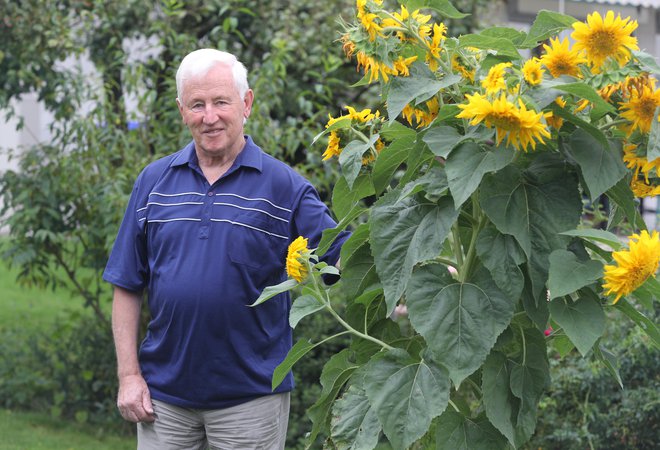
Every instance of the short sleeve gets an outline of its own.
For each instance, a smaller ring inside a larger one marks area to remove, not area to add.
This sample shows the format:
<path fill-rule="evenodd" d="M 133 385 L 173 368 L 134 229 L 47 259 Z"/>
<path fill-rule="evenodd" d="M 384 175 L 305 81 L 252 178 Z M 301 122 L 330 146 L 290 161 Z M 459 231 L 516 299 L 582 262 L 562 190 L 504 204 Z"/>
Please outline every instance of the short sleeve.
<path fill-rule="evenodd" d="M 140 176 L 134 186 L 134 187 L 119 230 L 103 275 L 104 280 L 120 287 L 133 291 L 141 291 L 147 286 L 149 275 L 146 244 L 146 235 L 144 215 L 143 211 L 146 204 L 146 199 L 142 200 L 139 191 Z"/>

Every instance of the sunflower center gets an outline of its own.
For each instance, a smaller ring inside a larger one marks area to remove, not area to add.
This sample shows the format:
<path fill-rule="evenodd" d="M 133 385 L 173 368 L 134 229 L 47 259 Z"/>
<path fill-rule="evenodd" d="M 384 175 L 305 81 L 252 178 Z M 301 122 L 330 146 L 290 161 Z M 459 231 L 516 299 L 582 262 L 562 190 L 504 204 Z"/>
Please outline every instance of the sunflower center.
<path fill-rule="evenodd" d="M 520 130 L 520 121 L 518 117 L 512 113 L 508 112 L 502 112 L 500 113 L 492 113 L 488 115 L 487 120 L 495 126 L 496 128 L 508 131 L 516 130 Z"/>
<path fill-rule="evenodd" d="M 605 56 L 607 56 L 615 54 L 619 46 L 619 41 L 618 37 L 619 35 L 612 30 L 607 30 L 598 30 L 593 32 L 589 41 L 589 48 L 595 53 Z"/>
<path fill-rule="evenodd" d="M 644 99 L 641 99 L 638 106 L 638 115 L 646 120 L 652 120 L 653 116 L 654 116 L 656 107 L 657 107 L 656 103 L 653 99 L 648 98 Z"/>

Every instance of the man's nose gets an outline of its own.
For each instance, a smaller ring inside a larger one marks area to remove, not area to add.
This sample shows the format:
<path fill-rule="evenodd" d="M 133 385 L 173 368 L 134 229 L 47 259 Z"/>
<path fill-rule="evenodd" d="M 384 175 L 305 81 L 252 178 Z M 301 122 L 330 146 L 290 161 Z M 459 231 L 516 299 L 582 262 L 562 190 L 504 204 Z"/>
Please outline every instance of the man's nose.
<path fill-rule="evenodd" d="M 215 123 L 218 119 L 218 115 L 214 105 L 209 105 L 205 107 L 203 117 L 203 123 L 207 124 L 211 124 Z"/>

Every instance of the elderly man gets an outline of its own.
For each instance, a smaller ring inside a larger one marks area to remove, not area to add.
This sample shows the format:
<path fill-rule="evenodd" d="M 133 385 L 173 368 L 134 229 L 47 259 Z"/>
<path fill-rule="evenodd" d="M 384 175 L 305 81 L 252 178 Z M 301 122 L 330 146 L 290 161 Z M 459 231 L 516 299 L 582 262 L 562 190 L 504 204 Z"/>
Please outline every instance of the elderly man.
<path fill-rule="evenodd" d="M 288 419 L 289 391 L 294 387 L 291 373 L 274 392 L 270 389 L 273 371 L 291 349 L 292 333 L 287 321 L 291 301 L 287 293 L 254 308 L 248 307 L 265 287 L 284 281 L 287 246 L 299 235 L 308 238 L 312 247 L 319 241 L 322 231 L 336 225 L 312 185 L 288 166 L 263 152 L 242 129 L 250 114 L 254 96 L 248 85 L 246 68 L 232 54 L 204 48 L 185 56 L 176 74 L 177 103 L 183 122 L 192 133 L 192 142 L 179 151 L 148 165 L 137 179 L 103 278 L 114 285 L 112 324 L 117 356 L 119 384 L 118 407 L 124 419 L 138 423 L 138 449 L 284 449 Z M 138 333 L 142 294 L 146 289 L 151 320 L 138 354 Z M 334 265 L 346 235 L 342 233 L 323 259 Z"/>

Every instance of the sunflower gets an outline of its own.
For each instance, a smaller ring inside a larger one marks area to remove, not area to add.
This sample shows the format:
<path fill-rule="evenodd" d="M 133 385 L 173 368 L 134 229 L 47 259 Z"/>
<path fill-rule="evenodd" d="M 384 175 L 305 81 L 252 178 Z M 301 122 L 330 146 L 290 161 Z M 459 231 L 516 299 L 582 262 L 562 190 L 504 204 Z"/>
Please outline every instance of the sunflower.
<path fill-rule="evenodd" d="M 360 21 L 362 25 L 369 35 L 369 40 L 373 42 L 377 36 L 382 34 L 382 26 L 376 22 L 376 19 L 379 19 L 378 15 L 367 11 L 366 7 L 367 5 L 367 0 L 357 0 L 356 4 L 357 6 L 357 17 Z M 382 2 L 382 0 L 374 0 L 379 6 Z"/>
<path fill-rule="evenodd" d="M 424 103 L 423 108 L 418 108 L 407 104 L 402 111 L 403 118 L 407 120 L 410 125 L 417 122 L 417 128 L 429 126 L 437 116 L 439 111 L 439 101 L 437 97 L 434 97 Z"/>
<path fill-rule="evenodd" d="M 481 83 L 482 87 L 486 89 L 487 94 L 495 94 L 501 90 L 506 89 L 506 83 L 504 77 L 505 72 L 506 68 L 511 66 L 511 63 L 507 62 L 508 63 L 500 63 L 495 65 L 490 68 L 486 78 L 483 79 Z"/>
<path fill-rule="evenodd" d="M 286 260 L 286 271 L 288 276 L 301 283 L 308 275 L 308 263 L 310 252 L 308 248 L 308 239 L 300 236 L 289 245 Z"/>
<path fill-rule="evenodd" d="M 324 151 L 322 160 L 324 161 L 328 160 L 334 156 L 338 157 L 341 153 L 341 150 L 339 146 L 340 142 L 340 139 L 336 131 L 331 131 L 328 140 L 328 144 L 325 151 Z"/>
<path fill-rule="evenodd" d="M 534 86 L 538 85 L 542 82 L 544 70 L 542 68 L 540 62 L 538 58 L 533 58 L 526 61 L 522 68 L 523 76 L 525 80 L 530 86 Z"/>
<path fill-rule="evenodd" d="M 660 237 L 657 231 L 653 231 L 651 235 L 645 230 L 638 234 L 634 234 L 629 237 L 629 250 L 616 251 L 611 254 L 617 265 L 604 265 L 604 281 L 603 288 L 608 290 L 605 295 L 616 294 L 614 304 L 623 296 L 629 294 L 638 288 L 650 277 L 655 275 L 660 263 Z"/>
<path fill-rule="evenodd" d="M 433 36 L 430 43 L 428 45 L 428 50 L 426 56 L 426 61 L 432 71 L 436 71 L 438 69 L 439 65 L 440 54 L 442 50 L 441 46 L 446 36 L 447 28 L 444 24 L 433 24 Z"/>
<path fill-rule="evenodd" d="M 451 61 L 452 69 L 463 77 L 471 82 L 474 82 L 475 70 L 470 68 L 467 63 L 464 57 L 458 54 L 453 54 Z"/>
<path fill-rule="evenodd" d="M 556 117 L 552 111 L 548 111 L 544 115 L 547 125 L 557 130 L 561 129 L 563 125 L 564 121 L 562 117 L 557 116 Z M 555 103 L 563 109 L 566 105 L 566 101 L 560 96 L 555 99 Z"/>
<path fill-rule="evenodd" d="M 643 179 L 633 178 L 630 185 L 631 189 L 633 193 L 636 198 L 654 197 L 660 195 L 660 186 L 656 185 L 652 185 L 645 183 Z"/>
<path fill-rule="evenodd" d="M 636 89 L 632 89 L 630 97 L 627 102 L 621 103 L 621 117 L 631 122 L 625 129 L 630 135 L 636 128 L 645 133 L 650 131 L 656 108 L 660 105 L 660 90 L 653 91 L 649 86 L 642 86 L 641 91 Z"/>
<path fill-rule="evenodd" d="M 637 21 L 631 21 L 629 17 L 622 19 L 619 13 L 615 19 L 613 11 L 608 11 L 604 20 L 598 12 L 587 15 L 587 24 L 581 22 L 576 22 L 572 25 L 574 30 L 571 36 L 575 41 L 574 49 L 584 50 L 588 61 L 594 73 L 599 73 L 605 61 L 610 57 L 616 60 L 619 65 L 624 65 L 630 58 L 631 50 L 639 50 L 636 37 L 630 36 L 638 26 Z"/>
<path fill-rule="evenodd" d="M 519 107 L 508 101 L 505 94 L 501 95 L 500 99 L 491 101 L 477 93 L 473 95 L 467 94 L 468 104 L 457 105 L 463 111 L 455 117 L 460 118 L 471 119 L 470 125 L 476 125 L 482 122 L 489 128 L 496 128 L 498 146 L 506 135 L 508 145 L 512 145 L 517 149 L 527 151 L 527 147 L 531 145 L 534 150 L 537 142 L 543 142 L 544 137 L 550 138 L 550 134 L 546 126 L 541 120 L 543 114 L 527 109 L 519 99 Z"/>
<path fill-rule="evenodd" d="M 578 65 L 587 61 L 577 49 L 570 49 L 568 40 L 565 38 L 560 43 L 559 38 L 550 39 L 550 46 L 544 43 L 545 54 L 541 56 L 540 61 L 549 71 L 554 78 L 558 77 L 562 75 L 568 75 L 580 78 L 580 74 Z"/>

